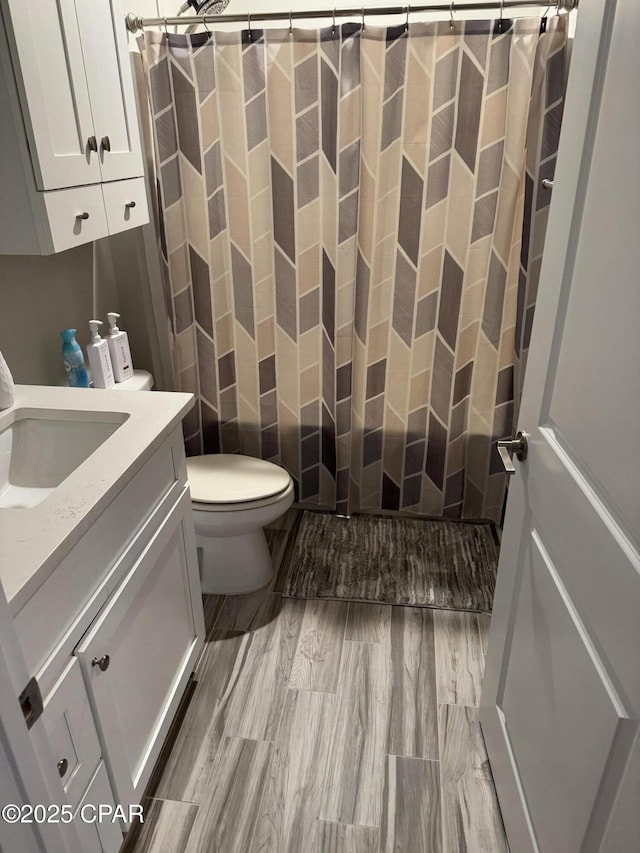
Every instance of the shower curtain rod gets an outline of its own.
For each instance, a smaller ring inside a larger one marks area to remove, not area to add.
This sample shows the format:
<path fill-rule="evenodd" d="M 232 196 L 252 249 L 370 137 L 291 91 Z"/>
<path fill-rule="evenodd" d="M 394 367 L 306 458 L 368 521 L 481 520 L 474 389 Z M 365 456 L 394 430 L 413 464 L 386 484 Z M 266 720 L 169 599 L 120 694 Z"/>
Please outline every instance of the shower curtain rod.
<path fill-rule="evenodd" d="M 231 23 L 247 23 L 250 27 L 252 23 L 282 20 L 291 22 L 295 20 L 315 18 L 327 18 L 334 19 L 344 17 L 384 16 L 398 14 L 408 15 L 416 13 L 433 12 L 449 13 L 452 17 L 455 12 L 496 10 L 502 12 L 511 8 L 538 7 L 545 7 L 549 9 L 570 11 L 578 6 L 578 0 L 551 0 L 507 0 L 480 3 L 464 2 L 455 2 L 437 4 L 419 5 L 372 7 L 295 11 L 231 14 L 144 18 L 131 13 L 126 16 L 126 27 L 132 34 L 148 26 L 172 26 L 200 24 Z"/>

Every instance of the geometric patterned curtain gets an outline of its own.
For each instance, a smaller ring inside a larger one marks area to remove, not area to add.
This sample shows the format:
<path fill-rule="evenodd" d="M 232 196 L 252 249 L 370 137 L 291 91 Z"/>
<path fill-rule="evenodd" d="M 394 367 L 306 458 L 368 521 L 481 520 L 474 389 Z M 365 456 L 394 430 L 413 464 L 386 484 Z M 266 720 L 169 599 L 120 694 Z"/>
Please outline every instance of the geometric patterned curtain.
<path fill-rule="evenodd" d="M 565 16 L 553 16 L 541 27 L 540 18 L 410 25 L 385 28 L 349 24 L 317 30 L 277 29 L 173 35 L 147 30 L 141 40 L 153 122 L 164 262 L 173 318 L 177 367 L 181 390 L 194 392 L 199 403 L 185 426 L 187 453 L 240 452 L 278 462 L 292 473 L 300 502 L 346 513 L 387 510 L 453 518 L 499 520 L 507 484 L 497 464 L 495 441 L 513 431 L 532 322 L 549 198 L 539 180 L 553 175 L 561 116 L 566 38 Z"/>

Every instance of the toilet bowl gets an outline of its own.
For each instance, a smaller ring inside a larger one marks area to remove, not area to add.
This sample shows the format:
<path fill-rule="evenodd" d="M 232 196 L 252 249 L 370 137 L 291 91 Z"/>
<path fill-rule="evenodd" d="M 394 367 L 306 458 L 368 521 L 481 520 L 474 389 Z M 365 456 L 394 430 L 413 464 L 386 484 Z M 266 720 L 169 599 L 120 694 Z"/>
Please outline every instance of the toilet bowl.
<path fill-rule="evenodd" d="M 293 503 L 294 495 L 293 481 L 287 471 L 271 462 L 235 454 L 216 454 L 187 458 L 187 465 L 196 533 L 196 543 L 199 553 L 202 592 L 217 594 L 236 594 L 254 591 L 266 585 L 272 579 L 273 567 L 263 528 L 286 512 Z"/>
<path fill-rule="evenodd" d="M 272 579 L 273 567 L 263 528 L 285 513 L 294 502 L 294 483 L 286 470 L 270 462 L 236 454 L 214 454 L 187 458 L 187 470 L 191 494 L 201 579 L 202 592 L 213 594 L 237 594 L 251 592 L 264 586 Z M 146 371 L 135 370 L 132 378 L 114 387 L 119 390 L 152 390 L 154 377 Z"/>

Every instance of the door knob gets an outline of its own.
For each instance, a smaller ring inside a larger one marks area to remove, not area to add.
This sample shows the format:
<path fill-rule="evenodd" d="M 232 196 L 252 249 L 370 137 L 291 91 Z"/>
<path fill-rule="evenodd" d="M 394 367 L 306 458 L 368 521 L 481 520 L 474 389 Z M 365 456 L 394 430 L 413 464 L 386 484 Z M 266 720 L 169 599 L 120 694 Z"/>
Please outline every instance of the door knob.
<path fill-rule="evenodd" d="M 109 668 L 110 662 L 110 656 L 107 654 L 100 657 L 101 658 L 94 657 L 91 662 L 91 666 L 93 667 L 97 666 L 103 673 Z"/>
<path fill-rule="evenodd" d="M 57 767 L 59 775 L 62 779 L 66 773 L 68 769 L 68 761 L 65 757 L 57 762 Z"/>
<path fill-rule="evenodd" d="M 90 151 L 97 152 L 98 148 L 97 140 L 95 135 L 93 135 L 88 138 L 87 142 L 87 146 Z"/>
<path fill-rule="evenodd" d="M 101 140 L 101 147 L 103 151 L 107 151 L 108 153 L 111 149 L 110 148 L 110 140 L 108 136 L 103 136 Z"/>
<path fill-rule="evenodd" d="M 527 458 L 528 444 L 526 433 L 519 431 L 514 439 L 499 440 L 497 444 L 498 451 L 506 473 L 510 475 L 515 474 L 516 469 L 513 464 L 511 454 L 516 457 L 519 461 L 523 461 Z"/>

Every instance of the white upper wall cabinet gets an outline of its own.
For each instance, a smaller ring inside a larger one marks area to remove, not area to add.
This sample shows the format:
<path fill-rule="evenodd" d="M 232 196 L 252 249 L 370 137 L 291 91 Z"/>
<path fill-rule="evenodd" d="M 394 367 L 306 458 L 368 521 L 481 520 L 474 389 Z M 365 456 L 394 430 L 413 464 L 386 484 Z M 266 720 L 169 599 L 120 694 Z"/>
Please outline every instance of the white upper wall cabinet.
<path fill-rule="evenodd" d="M 26 3 L 22 0 L 6 0 L 8 14 L 6 22 L 15 75 L 32 156 L 35 179 L 39 191 L 139 176 L 143 173 L 132 79 L 129 63 L 126 32 L 118 0 L 49 0 L 37 3 Z"/>
<path fill-rule="evenodd" d="M 144 173 L 135 96 L 121 0 L 0 0 L 0 186 L 0 253 L 43 254 L 60 251 L 148 222 L 147 198 L 141 178 Z M 114 188 L 103 193 L 100 185 Z"/>

